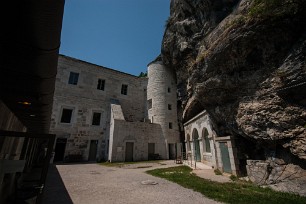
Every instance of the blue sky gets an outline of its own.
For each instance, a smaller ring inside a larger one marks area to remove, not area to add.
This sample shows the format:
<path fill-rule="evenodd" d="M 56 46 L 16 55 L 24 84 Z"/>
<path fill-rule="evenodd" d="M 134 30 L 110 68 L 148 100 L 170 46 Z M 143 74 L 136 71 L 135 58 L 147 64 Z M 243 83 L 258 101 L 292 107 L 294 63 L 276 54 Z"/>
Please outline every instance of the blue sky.
<path fill-rule="evenodd" d="M 161 43 L 164 31 L 166 19 L 168 18 L 170 10 L 170 0 L 66 0 L 63 22 L 60 53 L 72 57 L 135 75 L 139 75 L 140 72 L 145 72 L 148 63 L 155 59 L 160 53 Z"/>

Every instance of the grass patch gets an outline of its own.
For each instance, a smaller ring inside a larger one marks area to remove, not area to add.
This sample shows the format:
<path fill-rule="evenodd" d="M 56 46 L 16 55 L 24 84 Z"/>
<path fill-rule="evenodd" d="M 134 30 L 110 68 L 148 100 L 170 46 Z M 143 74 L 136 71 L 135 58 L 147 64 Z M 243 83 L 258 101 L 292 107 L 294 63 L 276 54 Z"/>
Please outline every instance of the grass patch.
<path fill-rule="evenodd" d="M 235 182 L 224 183 L 220 183 L 204 179 L 196 176 L 196 175 L 190 172 L 192 171 L 189 167 L 183 166 L 174 167 L 163 169 L 148 170 L 147 173 L 158 177 L 164 178 L 170 181 L 177 183 L 182 186 L 193 190 L 201 193 L 207 197 L 215 200 L 227 203 L 244 204 L 246 203 L 251 204 L 251 203 L 272 204 L 276 203 L 279 204 L 285 204 L 289 203 L 300 204 L 306 204 L 306 197 L 302 197 L 297 195 L 287 193 L 277 192 L 269 188 L 262 188 L 252 184 L 244 182 L 239 181 Z"/>
<path fill-rule="evenodd" d="M 156 163 L 161 165 L 165 165 L 164 164 L 160 162 L 163 162 L 163 160 L 148 160 L 150 161 L 145 161 L 129 162 L 103 162 L 98 164 L 109 167 L 116 167 L 120 168 L 126 165 L 136 164 L 151 163 Z M 137 167 L 140 168 L 142 167 Z M 152 167 L 151 165 L 150 167 Z M 144 168 L 143 166 L 142 168 Z"/>
<path fill-rule="evenodd" d="M 287 0 L 255 0 L 249 14 L 251 17 L 270 18 L 276 18 L 286 16 L 295 15 L 298 11 L 300 2 L 302 2 L 303 1 Z"/>

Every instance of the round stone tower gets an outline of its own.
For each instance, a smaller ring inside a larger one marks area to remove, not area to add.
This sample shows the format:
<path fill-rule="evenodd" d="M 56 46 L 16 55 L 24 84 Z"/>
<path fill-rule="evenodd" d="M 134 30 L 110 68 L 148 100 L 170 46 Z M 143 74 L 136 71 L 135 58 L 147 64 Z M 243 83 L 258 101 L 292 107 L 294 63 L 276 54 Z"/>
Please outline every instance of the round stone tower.
<path fill-rule="evenodd" d="M 163 65 L 162 61 L 154 61 L 148 65 L 148 79 L 147 96 L 147 100 L 148 116 L 152 123 L 160 124 L 165 141 L 168 159 L 174 159 L 176 152 L 176 144 L 180 142 L 179 137 L 178 125 L 177 118 L 177 103 L 176 82 L 175 73 L 169 68 Z"/>

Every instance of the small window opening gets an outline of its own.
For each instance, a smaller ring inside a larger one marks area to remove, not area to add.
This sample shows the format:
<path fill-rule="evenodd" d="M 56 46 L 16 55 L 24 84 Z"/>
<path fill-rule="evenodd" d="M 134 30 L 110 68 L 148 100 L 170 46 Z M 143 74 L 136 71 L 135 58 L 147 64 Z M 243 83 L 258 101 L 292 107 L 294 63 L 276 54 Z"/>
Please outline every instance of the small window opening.
<path fill-rule="evenodd" d="M 97 112 L 94 112 L 93 115 L 92 121 L 92 125 L 100 126 L 98 125 L 100 125 L 101 117 L 101 113 Z"/>
<path fill-rule="evenodd" d="M 122 84 L 121 90 L 121 94 L 126 95 L 127 95 L 128 85 Z"/>
<path fill-rule="evenodd" d="M 79 76 L 79 73 L 71 72 L 70 71 L 69 82 L 68 83 L 73 85 L 77 85 Z"/>
<path fill-rule="evenodd" d="M 148 105 L 148 109 L 151 109 L 152 107 L 152 99 L 150 99 L 147 101 Z"/>
<path fill-rule="evenodd" d="M 172 105 L 170 104 L 168 104 L 168 110 L 172 110 Z"/>
<path fill-rule="evenodd" d="M 71 120 L 73 109 L 69 109 L 63 108 L 61 118 L 61 123 L 70 123 L 71 121 Z"/>
<path fill-rule="evenodd" d="M 100 90 L 104 91 L 105 85 L 105 80 L 102 79 L 98 79 L 98 82 L 97 89 Z"/>

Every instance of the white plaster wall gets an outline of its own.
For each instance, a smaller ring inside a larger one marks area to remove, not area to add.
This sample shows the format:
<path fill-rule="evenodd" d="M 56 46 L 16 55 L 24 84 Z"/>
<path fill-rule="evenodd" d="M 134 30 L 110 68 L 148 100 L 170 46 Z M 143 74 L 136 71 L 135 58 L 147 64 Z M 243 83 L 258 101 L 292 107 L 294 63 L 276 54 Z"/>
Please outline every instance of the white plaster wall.
<path fill-rule="evenodd" d="M 133 142 L 134 144 L 133 156 L 133 160 L 136 161 L 148 160 L 148 143 L 155 143 L 155 153 L 160 155 L 162 159 L 166 159 L 166 148 L 164 140 L 162 136 L 162 132 L 161 128 L 159 124 L 153 124 L 141 122 L 129 122 L 121 120 L 114 120 L 114 131 L 111 136 L 113 141 L 112 144 L 112 151 L 110 159 L 111 162 L 120 162 L 125 161 L 125 153 L 126 149 L 125 148 L 126 142 Z"/>
<path fill-rule="evenodd" d="M 235 143 L 231 136 L 228 136 L 224 137 L 220 137 L 216 139 L 217 156 L 218 160 L 218 166 L 222 171 L 223 167 L 221 152 L 220 147 L 220 142 L 226 142 L 227 144 L 229 155 L 231 166 L 232 174 L 235 175 L 239 175 L 239 161 L 237 157 L 237 148 L 235 147 Z"/>
<path fill-rule="evenodd" d="M 184 124 L 185 135 L 186 147 L 187 149 L 187 137 L 188 133 L 190 136 L 189 143 L 190 141 L 192 155 L 196 154 L 195 153 L 194 151 L 193 138 L 193 131 L 195 128 L 198 132 L 198 136 L 199 134 L 200 142 L 199 140 L 200 145 L 201 161 L 206 164 L 212 166 L 216 167 L 217 165 L 217 158 L 215 149 L 214 140 L 215 136 L 213 131 L 209 116 L 206 111 L 203 111 L 203 112 L 196 116 L 192 119 Z M 204 128 L 206 128 L 208 132 L 208 136 L 210 144 L 211 149 L 210 153 L 205 151 L 205 144 L 202 132 L 203 132 Z"/>
<path fill-rule="evenodd" d="M 108 159 L 106 160 L 111 161 L 112 158 L 113 148 L 115 129 L 113 128 L 115 128 L 114 123 L 115 123 L 114 118 L 115 117 L 112 110 L 111 111 L 110 115 L 111 119 L 110 117 L 110 123 L 109 138 L 109 149 L 107 153 L 108 155 L 107 154 Z M 113 107 L 113 105 L 110 106 Z"/>
<path fill-rule="evenodd" d="M 162 130 L 167 147 L 169 143 L 179 143 L 179 135 L 177 117 L 177 105 L 176 86 L 176 82 L 174 72 L 169 68 L 163 65 L 162 62 L 153 62 L 148 67 L 148 78 L 147 100 L 152 99 L 152 108 L 148 110 L 148 115 L 152 122 L 160 125 Z M 171 104 L 172 109 L 168 111 L 168 104 Z M 172 129 L 169 129 L 169 125 L 170 121 L 172 124 Z M 168 92 L 168 88 L 170 88 L 170 93 Z"/>

